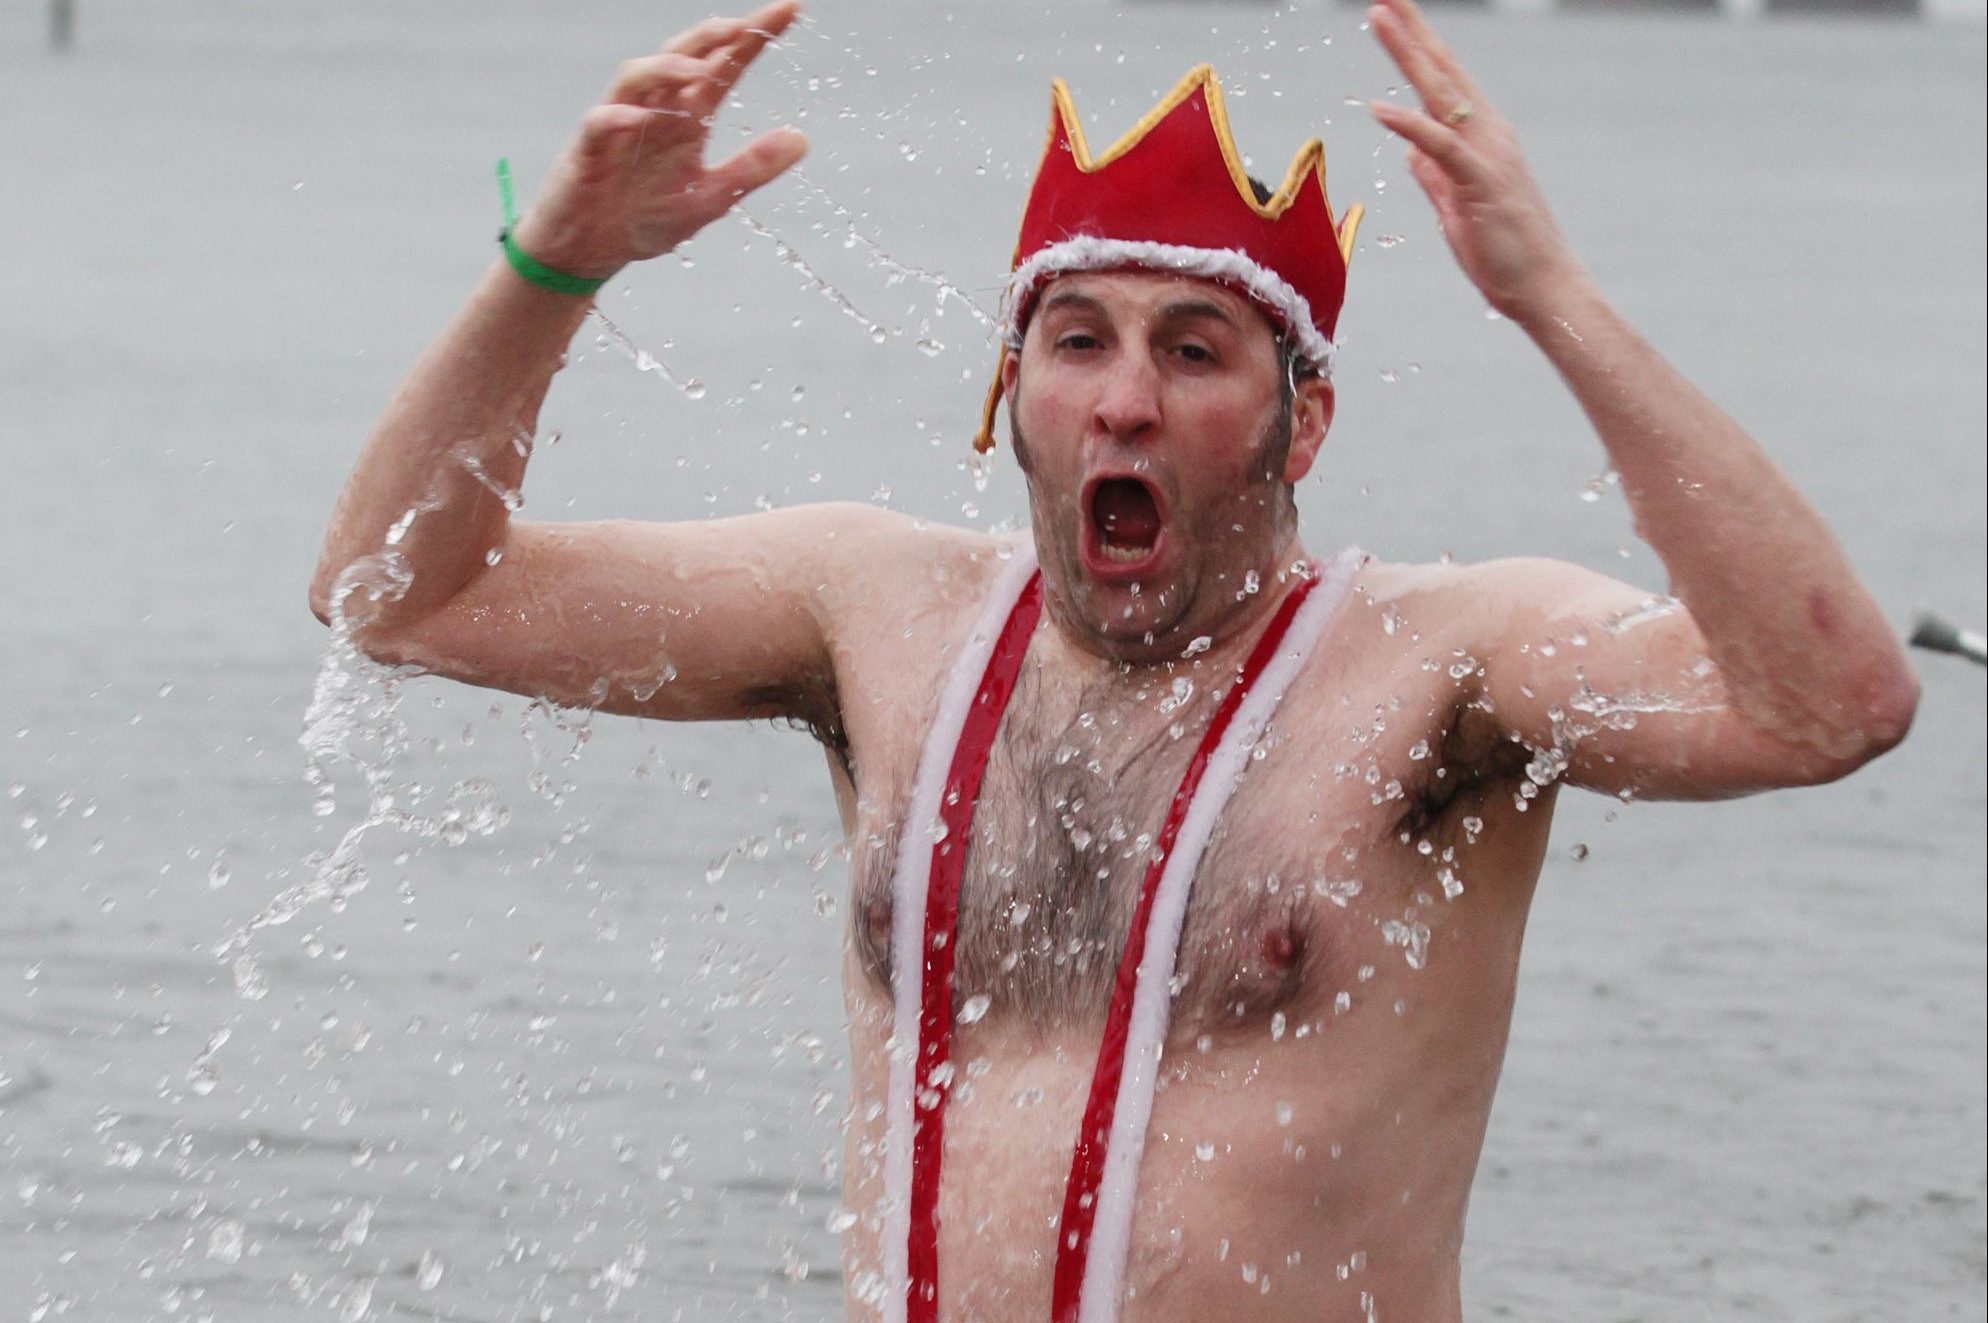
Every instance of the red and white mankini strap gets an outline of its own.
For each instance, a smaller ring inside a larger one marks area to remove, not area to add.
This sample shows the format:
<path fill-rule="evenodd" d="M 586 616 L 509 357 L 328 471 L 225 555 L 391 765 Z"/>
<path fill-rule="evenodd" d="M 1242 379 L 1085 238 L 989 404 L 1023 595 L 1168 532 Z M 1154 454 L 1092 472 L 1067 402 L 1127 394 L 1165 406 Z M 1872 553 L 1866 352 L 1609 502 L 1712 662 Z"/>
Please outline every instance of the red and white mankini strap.
<path fill-rule="evenodd" d="M 1193 879 L 1217 823 L 1275 710 L 1330 621 L 1363 555 L 1349 548 L 1320 571 L 1310 566 L 1286 596 L 1211 720 L 1173 798 L 1140 891 L 1120 961 L 1067 1186 L 1056 1255 L 1051 1313 L 1052 1323 L 1110 1323 L 1118 1317 L 1140 1164 L 1170 1012 L 1171 982 Z M 986 761 L 1041 611 L 1041 584 L 1032 553 L 1023 548 L 1012 557 L 954 665 L 920 760 L 894 874 L 892 946 L 894 1017 L 887 1102 L 884 1256 L 887 1323 L 934 1323 L 938 1316 L 937 1209 L 945 1111 L 952 1085 L 953 965 L 958 903 L 974 808 Z M 934 842 L 929 852 L 915 847 L 921 836 Z"/>

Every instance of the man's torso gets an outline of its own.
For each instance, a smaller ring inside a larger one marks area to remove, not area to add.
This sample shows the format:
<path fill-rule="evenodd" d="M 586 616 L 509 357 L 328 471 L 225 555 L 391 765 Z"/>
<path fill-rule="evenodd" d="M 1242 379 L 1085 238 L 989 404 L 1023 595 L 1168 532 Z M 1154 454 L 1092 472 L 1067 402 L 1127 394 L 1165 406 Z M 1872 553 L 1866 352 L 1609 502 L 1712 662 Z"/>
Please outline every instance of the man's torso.
<path fill-rule="evenodd" d="M 1127 1279 L 1126 1319 L 1329 1317 L 1438 1319 L 1454 1313 L 1462 1214 L 1504 1045 L 1523 919 L 1545 843 L 1551 791 L 1522 796 L 1524 759 L 1469 708 L 1474 664 L 1452 621 L 1437 621 L 1442 573 L 1368 564 L 1359 574 L 1279 710 L 1199 864 L 1176 967 L 1171 1025 L 1141 1171 Z M 942 1316 L 965 1319 L 1044 1318 L 1064 1187 L 1118 955 L 1165 810 L 1235 666 L 1198 657 L 1122 673 L 1075 657 L 1046 621 L 1038 628 L 988 761 L 961 887 L 955 980 L 954 1078 L 940 1206 Z M 997 570 L 993 543 L 954 534 L 915 593 L 852 594 L 839 610 L 838 683 L 847 748 L 833 760 L 852 854 L 853 900 L 845 966 L 854 1089 L 844 1193 L 857 1219 L 844 1253 L 853 1312 L 867 1317 L 879 1295 L 883 1114 L 890 1019 L 890 883 L 906 801 L 940 686 Z"/>

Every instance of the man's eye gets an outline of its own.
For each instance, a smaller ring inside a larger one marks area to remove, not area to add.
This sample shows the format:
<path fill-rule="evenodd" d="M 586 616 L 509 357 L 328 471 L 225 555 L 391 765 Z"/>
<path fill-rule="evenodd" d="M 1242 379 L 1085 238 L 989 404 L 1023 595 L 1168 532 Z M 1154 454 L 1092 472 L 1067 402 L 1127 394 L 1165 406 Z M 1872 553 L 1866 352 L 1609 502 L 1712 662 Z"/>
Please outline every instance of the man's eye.
<path fill-rule="evenodd" d="M 1207 346 L 1191 342 L 1178 345 L 1175 351 L 1178 356 L 1190 362 L 1198 364 L 1212 364 L 1215 360 L 1214 352 Z"/>
<path fill-rule="evenodd" d="M 1076 332 L 1066 334 L 1058 339 L 1057 344 L 1059 348 L 1070 350 L 1090 350 L 1098 347 L 1099 343 L 1097 338 L 1087 333 Z"/>

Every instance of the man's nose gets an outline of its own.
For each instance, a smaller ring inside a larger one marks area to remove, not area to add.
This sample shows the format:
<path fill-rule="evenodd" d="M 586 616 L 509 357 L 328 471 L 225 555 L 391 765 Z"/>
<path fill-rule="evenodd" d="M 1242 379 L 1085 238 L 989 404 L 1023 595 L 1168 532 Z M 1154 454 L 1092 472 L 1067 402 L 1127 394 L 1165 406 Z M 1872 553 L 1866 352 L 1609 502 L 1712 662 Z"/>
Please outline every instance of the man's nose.
<path fill-rule="evenodd" d="M 1161 385 L 1158 373 L 1147 355 L 1136 351 L 1117 355 L 1109 368 L 1094 410 L 1094 423 L 1100 431 L 1120 441 L 1139 441 L 1157 431 L 1162 420 Z"/>

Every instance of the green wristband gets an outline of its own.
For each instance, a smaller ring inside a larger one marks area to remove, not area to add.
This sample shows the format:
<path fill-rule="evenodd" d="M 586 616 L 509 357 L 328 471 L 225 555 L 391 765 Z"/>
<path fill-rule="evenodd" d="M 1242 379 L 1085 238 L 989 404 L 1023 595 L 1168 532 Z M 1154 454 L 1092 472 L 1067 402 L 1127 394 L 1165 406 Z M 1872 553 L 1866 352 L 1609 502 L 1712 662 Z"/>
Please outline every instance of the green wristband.
<path fill-rule="evenodd" d="M 529 282 L 556 293 L 589 297 L 607 283 L 606 279 L 581 277 L 549 267 L 535 259 L 517 244 L 511 232 L 516 220 L 512 183 L 508 159 L 500 157 L 496 170 L 505 225 L 498 237 L 508 263 L 518 275 Z"/>

